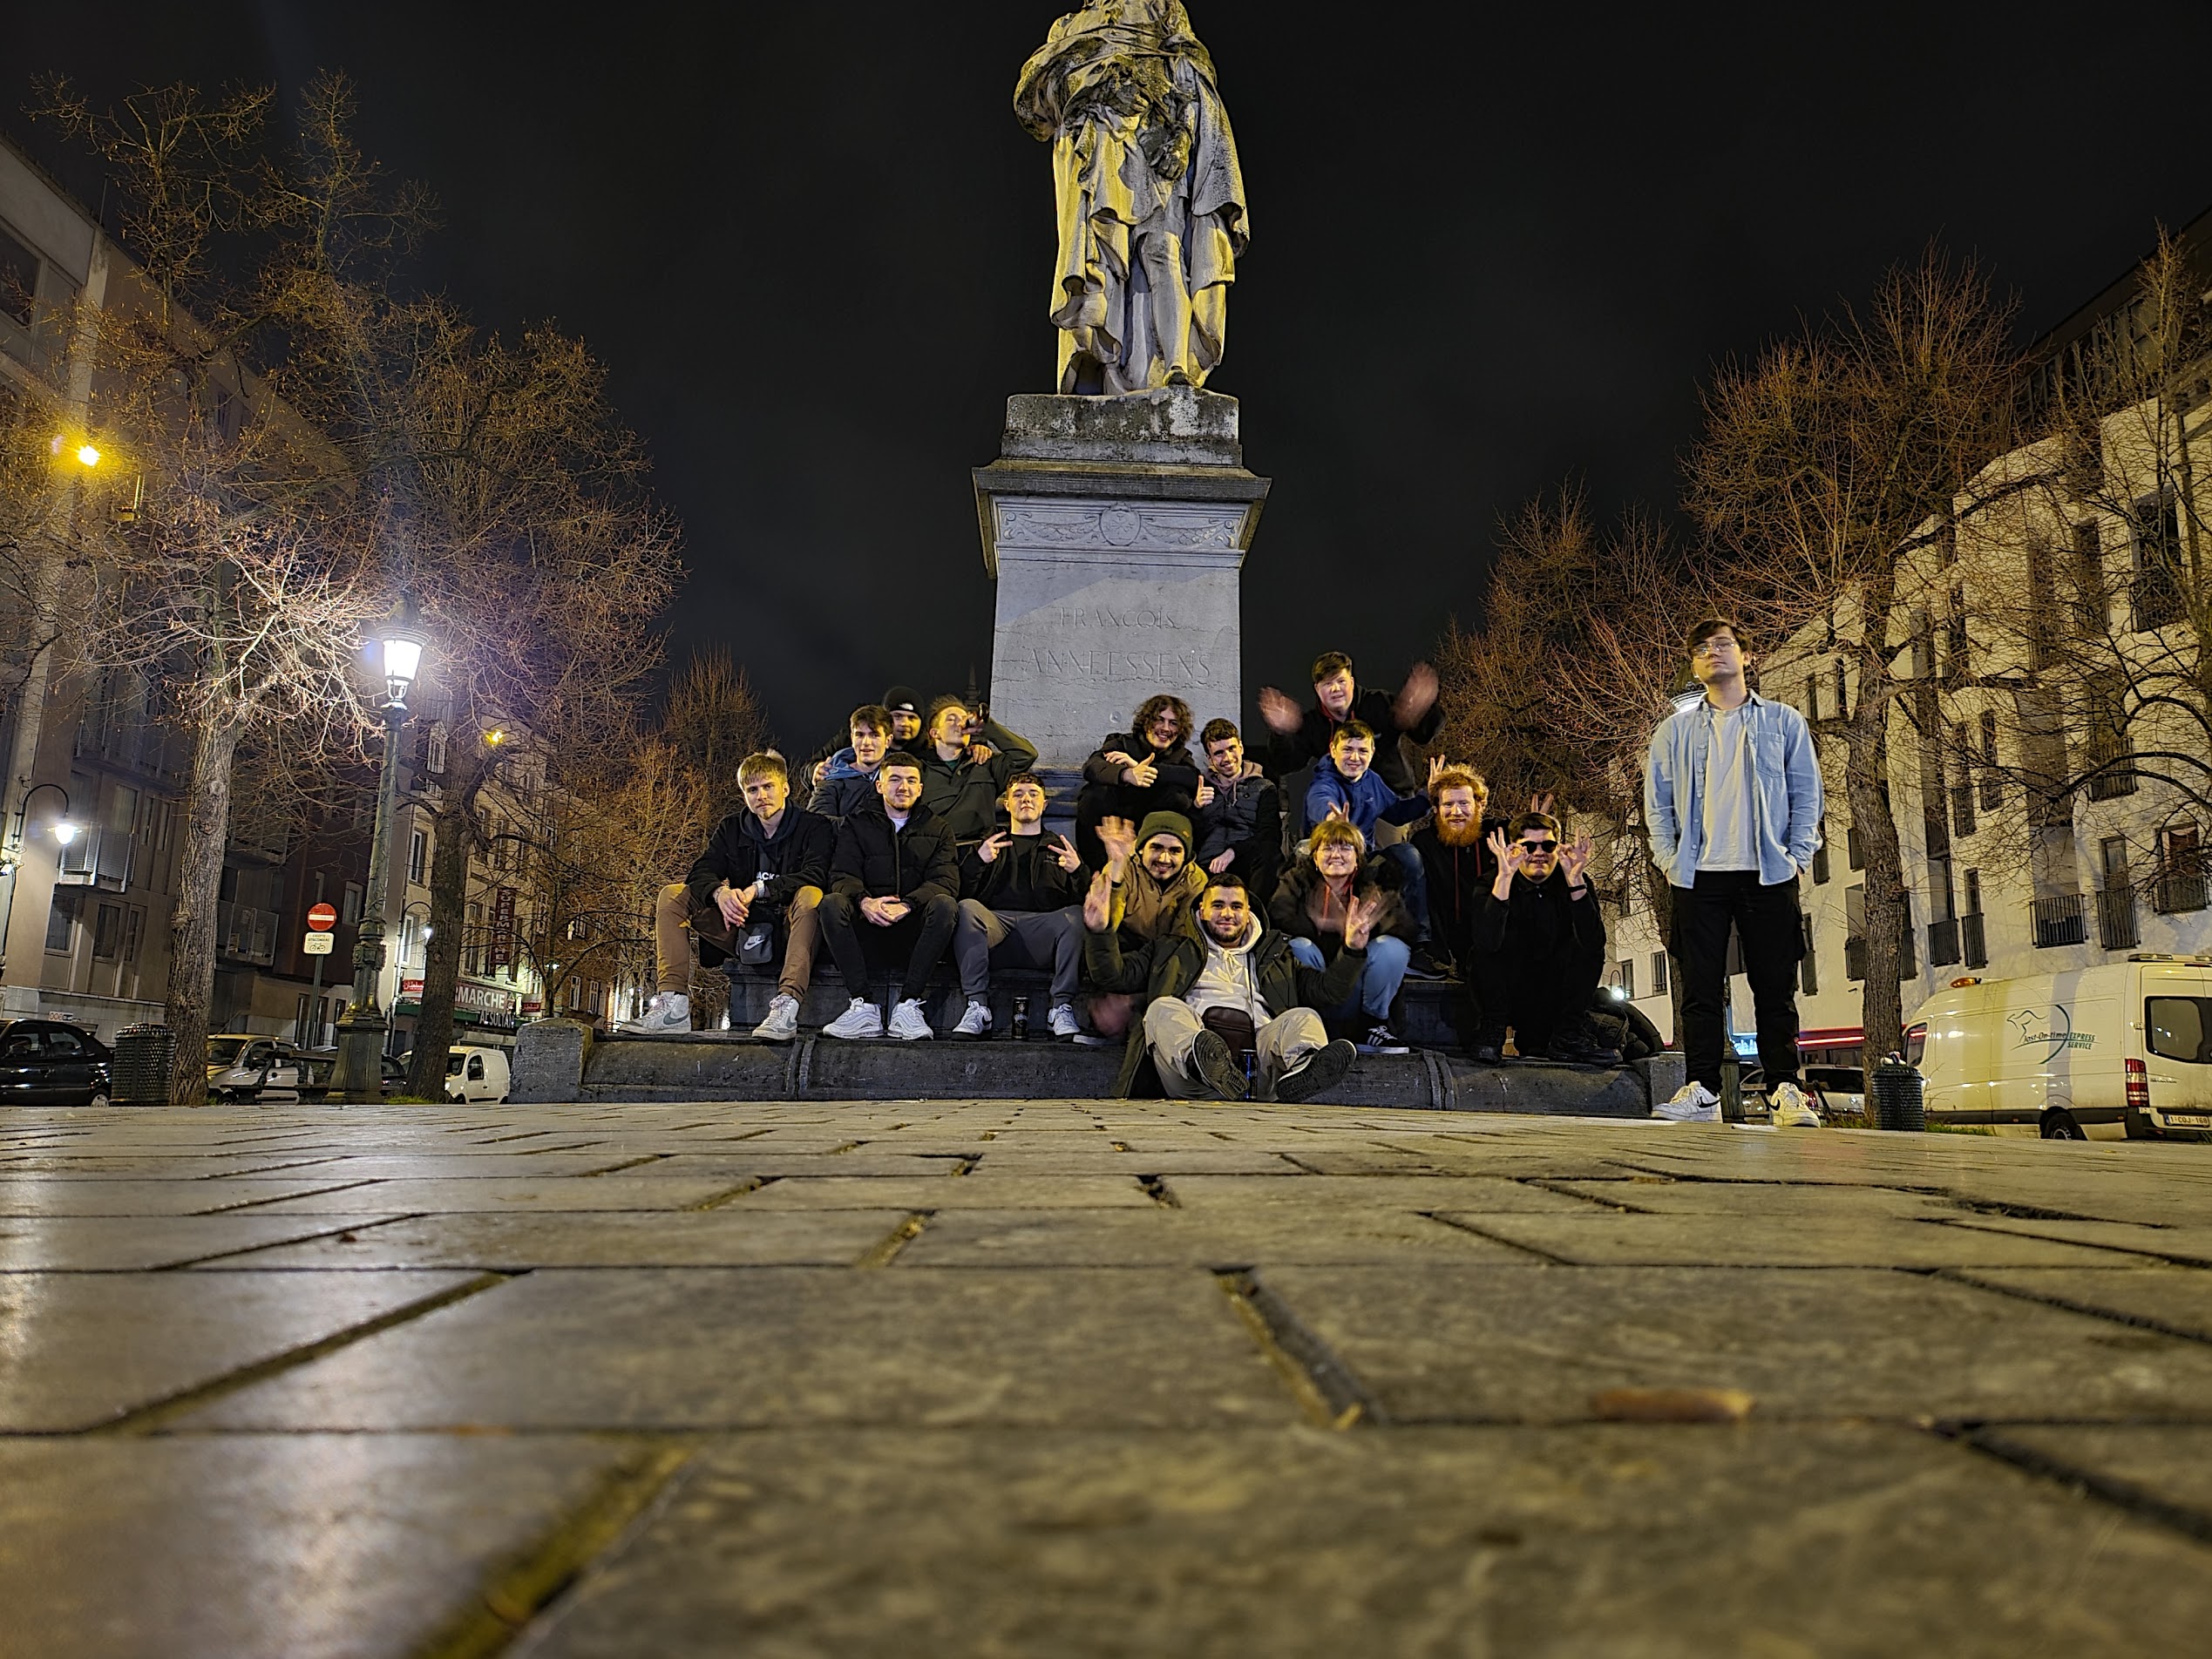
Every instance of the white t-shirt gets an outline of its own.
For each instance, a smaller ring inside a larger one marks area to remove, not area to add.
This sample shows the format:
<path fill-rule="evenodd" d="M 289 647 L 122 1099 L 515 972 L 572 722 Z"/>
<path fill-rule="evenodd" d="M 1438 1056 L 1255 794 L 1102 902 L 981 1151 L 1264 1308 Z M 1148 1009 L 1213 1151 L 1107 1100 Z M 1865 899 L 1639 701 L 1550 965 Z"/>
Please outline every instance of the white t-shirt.
<path fill-rule="evenodd" d="M 1748 700 L 1734 709 L 1722 710 L 1706 704 L 1708 724 L 1708 759 L 1701 800 L 1702 843 L 1697 866 L 1701 870 L 1732 871 L 1761 870 L 1756 830 L 1756 792 L 1747 717 Z"/>

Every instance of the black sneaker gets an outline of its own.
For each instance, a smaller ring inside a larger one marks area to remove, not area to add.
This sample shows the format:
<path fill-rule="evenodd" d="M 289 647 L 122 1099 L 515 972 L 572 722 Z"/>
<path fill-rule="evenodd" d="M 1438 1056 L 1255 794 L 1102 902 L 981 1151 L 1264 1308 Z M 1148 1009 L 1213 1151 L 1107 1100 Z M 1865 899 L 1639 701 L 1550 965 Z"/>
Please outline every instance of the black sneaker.
<path fill-rule="evenodd" d="M 1369 1028 L 1365 1037 L 1357 1046 L 1359 1053 L 1367 1054 L 1401 1054 L 1409 1053 L 1409 1046 L 1394 1033 L 1387 1023 L 1378 1022 Z"/>
<path fill-rule="evenodd" d="M 1556 1035 L 1547 1049 L 1547 1057 L 1563 1062 L 1603 1066 L 1618 1066 L 1622 1060 L 1620 1050 L 1605 1043 L 1594 1027 L 1585 1024 L 1582 1028 L 1562 1031 Z"/>
<path fill-rule="evenodd" d="M 1242 1069 L 1223 1037 L 1211 1030 L 1202 1030 L 1193 1042 L 1192 1066 L 1197 1074 L 1216 1098 L 1225 1100 L 1241 1100 L 1245 1095 L 1245 1082 Z"/>
<path fill-rule="evenodd" d="M 1350 1072 L 1357 1053 L 1349 1039 L 1339 1039 L 1312 1053 L 1278 1078 L 1274 1091 L 1277 1100 L 1283 1103 L 1300 1103 L 1334 1086 Z"/>
<path fill-rule="evenodd" d="M 1426 945 L 1415 948 L 1411 953 L 1406 972 L 1408 978 L 1426 980 L 1446 980 L 1455 977 L 1454 966 L 1449 955 Z"/>
<path fill-rule="evenodd" d="M 1476 1063 L 1494 1066 L 1502 1064 L 1503 1060 L 1503 1050 L 1504 1039 L 1503 1032 L 1485 1032 L 1477 1038 L 1472 1050 L 1472 1057 Z"/>

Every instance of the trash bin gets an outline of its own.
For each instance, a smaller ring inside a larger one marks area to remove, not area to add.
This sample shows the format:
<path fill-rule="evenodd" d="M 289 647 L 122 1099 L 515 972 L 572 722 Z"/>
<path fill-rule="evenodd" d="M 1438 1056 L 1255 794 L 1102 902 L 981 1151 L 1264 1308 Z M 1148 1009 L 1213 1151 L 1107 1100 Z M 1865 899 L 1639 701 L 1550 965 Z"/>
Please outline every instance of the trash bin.
<path fill-rule="evenodd" d="M 119 1033 L 114 1045 L 112 1071 L 112 1100 L 118 1105 L 167 1105 L 175 1040 L 173 1033 L 159 1024 L 143 1024 L 127 1027 Z"/>
<path fill-rule="evenodd" d="M 1883 1130 L 1922 1132 L 1925 1129 L 1924 1106 L 1924 1080 L 1916 1068 L 1894 1053 L 1876 1066 L 1869 1079 L 1873 1127 Z"/>

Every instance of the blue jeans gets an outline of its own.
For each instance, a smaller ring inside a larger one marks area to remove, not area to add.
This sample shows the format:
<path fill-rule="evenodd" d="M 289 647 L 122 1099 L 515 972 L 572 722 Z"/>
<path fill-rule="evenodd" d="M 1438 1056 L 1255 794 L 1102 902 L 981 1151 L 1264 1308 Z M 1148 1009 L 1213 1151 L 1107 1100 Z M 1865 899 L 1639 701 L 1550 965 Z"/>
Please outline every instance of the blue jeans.
<path fill-rule="evenodd" d="M 1411 947 L 1395 936 L 1386 935 L 1370 939 L 1360 985 L 1354 997 L 1338 1008 L 1318 1010 L 1327 1019 L 1350 1020 L 1363 1012 L 1374 1022 L 1386 1022 L 1407 970 Z M 1320 972 L 1327 963 L 1320 945 L 1302 937 L 1290 939 L 1290 949 L 1295 959 L 1303 965 Z"/>

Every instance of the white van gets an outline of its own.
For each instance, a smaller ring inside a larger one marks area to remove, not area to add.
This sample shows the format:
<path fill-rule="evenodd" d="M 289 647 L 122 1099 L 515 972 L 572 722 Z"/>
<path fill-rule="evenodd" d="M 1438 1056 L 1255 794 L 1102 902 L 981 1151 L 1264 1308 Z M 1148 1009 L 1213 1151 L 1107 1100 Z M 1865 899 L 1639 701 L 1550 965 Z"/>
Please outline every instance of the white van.
<path fill-rule="evenodd" d="M 510 1087 L 509 1058 L 506 1050 L 495 1046 L 455 1046 L 450 1051 L 444 1093 L 449 1102 L 458 1104 L 483 1101 L 497 1103 L 506 1101 Z"/>
<path fill-rule="evenodd" d="M 1960 978 L 1923 1004 L 1907 1033 L 1909 1054 L 1926 1080 L 1925 1110 L 1930 1122 L 1992 1127 L 1999 1134 L 2037 1134 L 2053 1139 L 2166 1138 L 2212 1141 L 2212 957 L 2137 954 L 2121 963 L 2003 980 Z"/>

